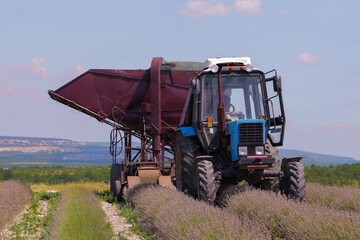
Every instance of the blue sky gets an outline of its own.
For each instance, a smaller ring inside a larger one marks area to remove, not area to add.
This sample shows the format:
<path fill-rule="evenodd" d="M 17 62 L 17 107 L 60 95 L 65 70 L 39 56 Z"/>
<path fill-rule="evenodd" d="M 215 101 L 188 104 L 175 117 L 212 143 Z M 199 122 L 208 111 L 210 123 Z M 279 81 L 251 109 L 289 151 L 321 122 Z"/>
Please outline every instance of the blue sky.
<path fill-rule="evenodd" d="M 77 1 L 24 1 L 2 1 L 0 11 L 0 135 L 67 138 L 79 141 L 108 141 L 110 127 L 50 99 L 47 94 L 48 89 L 55 90 L 84 71 L 93 68 L 116 69 L 128 69 L 149 68 L 152 57 L 160 56 L 170 61 L 180 60 L 203 61 L 210 57 L 251 57 L 254 66 L 266 71 L 276 68 L 282 77 L 287 124 L 284 148 L 295 149 L 360 158 L 360 149 L 358 141 L 360 134 L 360 85 L 358 61 L 360 54 L 359 8 L 360 2 L 353 0 L 303 1 L 237 0 L 215 1 L 202 0 L 172 1 L 101 1 L 97 0 Z"/>

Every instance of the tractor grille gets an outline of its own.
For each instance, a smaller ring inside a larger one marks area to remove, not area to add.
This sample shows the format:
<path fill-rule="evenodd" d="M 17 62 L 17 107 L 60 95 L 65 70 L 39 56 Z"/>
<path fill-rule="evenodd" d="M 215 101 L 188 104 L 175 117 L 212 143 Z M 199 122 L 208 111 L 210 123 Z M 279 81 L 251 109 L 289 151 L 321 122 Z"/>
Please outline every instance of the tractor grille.
<path fill-rule="evenodd" d="M 240 123 L 239 126 L 239 144 L 244 145 L 259 145 L 263 144 L 263 123 L 259 122 L 257 123 Z"/>

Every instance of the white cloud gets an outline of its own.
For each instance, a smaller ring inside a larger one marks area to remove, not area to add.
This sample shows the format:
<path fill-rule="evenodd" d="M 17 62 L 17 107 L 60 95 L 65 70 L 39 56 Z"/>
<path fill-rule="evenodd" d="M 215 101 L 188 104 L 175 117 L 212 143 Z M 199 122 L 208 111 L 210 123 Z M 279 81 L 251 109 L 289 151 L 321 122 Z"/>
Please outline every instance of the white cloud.
<path fill-rule="evenodd" d="M 26 70 L 26 67 L 22 65 L 18 64 L 4 64 L 2 68 L 3 71 L 7 74 L 13 76 L 22 76 Z"/>
<path fill-rule="evenodd" d="M 47 101 L 48 100 L 47 97 L 45 97 L 44 93 L 40 91 L 38 87 L 29 83 L 22 88 L 24 88 L 24 92 L 25 96 L 33 101 L 33 102 L 45 104 Z"/>
<path fill-rule="evenodd" d="M 321 61 L 324 58 L 321 56 L 317 55 L 313 53 L 308 52 L 304 52 L 300 54 L 295 58 L 298 62 L 309 65 L 314 65 Z"/>
<path fill-rule="evenodd" d="M 347 104 L 347 105 L 351 107 L 360 107 L 360 101 L 353 101 Z"/>
<path fill-rule="evenodd" d="M 324 132 L 330 132 L 335 130 L 346 131 L 350 133 L 353 133 L 360 130 L 360 125 L 358 124 L 350 124 L 344 123 L 334 122 L 330 125 L 329 125 L 321 127 L 321 131 Z"/>
<path fill-rule="evenodd" d="M 32 84 L 28 83 L 25 85 L 23 85 L 19 87 L 9 86 L 11 85 L 5 85 L 0 88 L 0 94 L 10 98 L 15 98 L 13 97 L 19 98 L 21 96 L 22 100 L 31 101 L 34 103 L 41 103 L 43 104 L 47 102 L 47 98 L 45 97 L 44 93 L 39 90 L 39 88 Z"/>
<path fill-rule="evenodd" d="M 36 75 L 42 76 L 43 77 L 47 77 L 48 75 L 47 69 L 41 65 L 44 61 L 44 59 L 40 58 L 34 58 L 30 60 L 29 65 L 30 71 Z"/>
<path fill-rule="evenodd" d="M 286 16 L 290 15 L 291 13 L 292 15 L 292 11 L 288 9 L 280 9 L 280 11 L 281 15 Z"/>
<path fill-rule="evenodd" d="M 188 0 L 186 8 L 179 11 L 179 13 L 188 16 L 193 17 L 214 16 L 218 16 L 225 15 L 230 11 L 230 7 L 226 6 L 221 3 L 214 3 L 214 1 L 198 0 Z"/>
<path fill-rule="evenodd" d="M 59 81 L 62 82 L 68 82 L 78 76 L 82 74 L 86 71 L 83 66 L 82 66 L 79 64 L 75 64 L 72 68 L 68 70 L 65 74 L 60 77 L 59 76 Z"/>
<path fill-rule="evenodd" d="M 261 11 L 261 7 L 262 3 L 261 0 L 235 0 L 233 5 L 235 13 L 236 12 L 238 12 L 247 15 L 259 15 Z"/>
<path fill-rule="evenodd" d="M 21 94 L 21 89 L 19 88 L 14 87 L 6 85 L 7 86 L 2 86 L 1 91 L 1 92 L 3 95 L 12 97 L 17 96 Z"/>
<path fill-rule="evenodd" d="M 79 75 L 85 72 L 86 71 L 83 66 L 79 65 L 81 64 L 77 64 L 72 68 L 70 69 L 69 73 L 76 75 Z"/>
<path fill-rule="evenodd" d="M 27 76 L 32 75 L 39 76 L 45 78 L 48 76 L 47 68 L 43 67 L 42 65 L 45 59 L 41 58 L 34 58 L 29 61 L 29 63 L 24 65 L 20 64 L 5 64 L 3 67 L 5 73 L 12 76 Z"/>
<path fill-rule="evenodd" d="M 180 9 L 179 12 L 180 14 L 191 17 L 197 17 L 218 16 L 222 16 L 228 14 L 232 12 L 239 13 L 247 15 L 256 15 L 260 14 L 261 7 L 262 3 L 261 0 L 236 0 L 230 5 L 225 5 L 221 3 L 217 3 L 213 0 L 188 0 L 187 3 L 186 8 Z"/>
<path fill-rule="evenodd" d="M 293 120 L 287 121 L 288 125 L 285 137 L 285 148 L 290 149 L 294 149 L 327 154 L 341 156 L 350 156 L 360 160 L 360 150 L 357 139 L 360 134 L 360 124 L 356 123 L 347 123 L 339 121 L 334 121 L 326 124 L 326 125 L 307 127 L 301 127 L 302 125 L 301 120 Z"/>

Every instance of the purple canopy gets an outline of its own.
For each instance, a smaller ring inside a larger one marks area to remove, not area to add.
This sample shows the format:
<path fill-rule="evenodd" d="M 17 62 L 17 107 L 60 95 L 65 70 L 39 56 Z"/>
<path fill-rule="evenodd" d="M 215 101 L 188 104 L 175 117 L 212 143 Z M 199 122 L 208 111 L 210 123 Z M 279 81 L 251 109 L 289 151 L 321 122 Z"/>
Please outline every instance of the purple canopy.
<path fill-rule="evenodd" d="M 105 70 L 91 69 L 55 91 L 49 91 L 49 95 L 55 100 L 96 118 L 98 120 L 109 124 L 114 121 L 125 129 L 133 130 L 137 132 L 141 131 L 143 127 L 142 120 L 142 105 L 145 104 L 146 110 L 147 133 L 151 135 L 150 128 L 152 107 L 151 104 L 151 69 L 145 70 Z M 161 70 L 160 75 L 161 133 L 168 134 L 178 127 L 188 90 L 190 80 L 200 72 L 196 70 Z"/>

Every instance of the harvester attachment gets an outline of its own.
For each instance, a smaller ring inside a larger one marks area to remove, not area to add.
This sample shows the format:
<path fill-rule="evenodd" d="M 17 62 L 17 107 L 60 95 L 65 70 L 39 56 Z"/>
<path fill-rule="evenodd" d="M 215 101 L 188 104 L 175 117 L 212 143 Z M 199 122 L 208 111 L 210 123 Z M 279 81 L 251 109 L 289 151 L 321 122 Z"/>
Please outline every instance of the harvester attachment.
<path fill-rule="evenodd" d="M 101 122 L 109 124 L 115 129 L 124 132 L 124 158 L 117 162 L 113 159 L 113 165 L 119 164 L 112 168 L 111 191 L 118 196 L 127 189 L 139 183 L 147 182 L 158 183 L 165 186 L 171 186 L 175 179 L 174 160 L 168 157 L 173 151 L 175 130 L 180 121 L 190 82 L 203 68 L 202 63 L 188 62 L 166 62 L 162 57 L 154 57 L 150 68 L 145 70 L 105 70 L 93 69 L 86 72 L 55 91 L 49 91 L 50 97 L 55 100 L 90 116 Z M 141 140 L 141 146 L 132 146 L 131 136 Z M 120 164 L 120 174 L 113 169 L 119 169 Z M 119 182 L 122 186 L 119 194 Z"/>
<path fill-rule="evenodd" d="M 150 183 L 159 184 L 159 185 L 173 189 L 175 189 L 175 187 L 172 182 L 171 180 L 171 176 L 162 176 L 160 171 L 158 168 L 154 167 L 139 167 L 138 170 L 138 176 L 127 176 L 127 185 L 124 185 L 123 191 L 124 195 L 127 195 L 128 190 L 135 186 L 136 185 L 144 183 Z"/>

